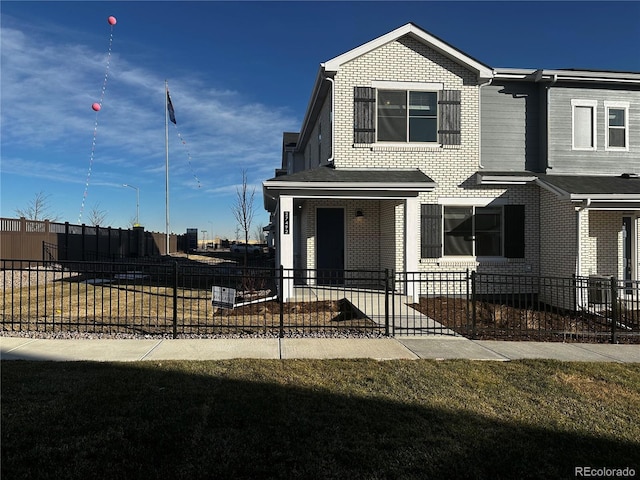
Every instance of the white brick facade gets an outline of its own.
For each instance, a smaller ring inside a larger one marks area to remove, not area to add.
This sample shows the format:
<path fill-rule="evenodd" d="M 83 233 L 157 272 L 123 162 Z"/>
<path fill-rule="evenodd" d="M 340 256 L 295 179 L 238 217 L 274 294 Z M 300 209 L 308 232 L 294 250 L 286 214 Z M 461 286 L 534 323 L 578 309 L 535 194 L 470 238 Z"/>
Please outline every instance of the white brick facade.
<path fill-rule="evenodd" d="M 296 199 L 296 221 L 301 223 L 296 249 L 296 265 L 311 270 L 317 268 L 316 210 L 325 207 L 341 208 L 344 212 L 344 268 L 348 270 L 366 269 L 370 270 L 393 269 L 397 271 L 440 272 L 471 270 L 486 273 L 541 275 L 551 277 L 569 277 L 573 275 L 614 275 L 623 279 L 624 269 L 622 261 L 624 247 L 622 229 L 623 217 L 631 217 L 633 279 L 640 279 L 640 209 L 599 210 L 589 207 L 588 202 L 571 201 L 568 196 L 530 180 L 485 184 L 478 181 L 484 169 L 480 155 L 480 93 L 483 77 L 460 51 L 454 54 L 419 36 L 404 35 L 370 49 L 355 48 L 349 57 L 327 76 L 334 76 L 331 82 L 319 76 L 314 95 L 322 88 L 327 93 L 308 119 L 299 149 L 304 152 L 306 169 L 312 169 L 331 161 L 335 170 L 372 169 L 417 169 L 433 180 L 436 186 L 419 190 L 403 197 L 395 192 L 387 198 L 381 186 L 374 192 L 348 198 L 338 187 L 322 194 L 303 192 Z M 444 145 L 412 143 L 354 143 L 354 88 L 359 87 L 376 87 L 395 84 L 400 91 L 403 84 L 429 85 L 428 89 L 460 92 L 460 145 Z M 437 258 L 421 258 L 420 231 L 420 204 L 475 206 L 498 205 L 524 205 L 524 258 L 493 257 L 487 258 L 441 256 Z M 354 213 L 359 210 L 364 214 L 358 219 Z"/>

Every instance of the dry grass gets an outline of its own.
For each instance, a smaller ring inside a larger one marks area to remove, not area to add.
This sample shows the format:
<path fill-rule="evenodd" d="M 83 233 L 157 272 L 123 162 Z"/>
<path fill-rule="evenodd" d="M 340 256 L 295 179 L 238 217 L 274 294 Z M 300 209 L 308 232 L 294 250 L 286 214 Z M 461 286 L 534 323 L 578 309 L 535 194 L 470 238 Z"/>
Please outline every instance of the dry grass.
<path fill-rule="evenodd" d="M 55 281 L 34 286 L 5 290 L 0 306 L 0 313 L 3 329 L 7 331 L 64 331 L 159 334 L 173 332 L 174 298 L 174 288 L 138 282 L 116 283 L 88 283 L 84 281 Z M 181 334 L 219 334 L 245 332 L 271 332 L 280 329 L 280 306 L 278 301 L 263 302 L 230 309 L 215 308 L 211 304 L 211 291 L 202 289 L 178 288 L 176 292 L 176 329 Z M 355 314 L 345 302 L 338 300 L 284 304 L 283 323 L 286 328 L 316 330 L 324 328 L 360 329 L 375 327 L 372 322 Z M 267 290 L 262 295 L 271 295 Z"/>

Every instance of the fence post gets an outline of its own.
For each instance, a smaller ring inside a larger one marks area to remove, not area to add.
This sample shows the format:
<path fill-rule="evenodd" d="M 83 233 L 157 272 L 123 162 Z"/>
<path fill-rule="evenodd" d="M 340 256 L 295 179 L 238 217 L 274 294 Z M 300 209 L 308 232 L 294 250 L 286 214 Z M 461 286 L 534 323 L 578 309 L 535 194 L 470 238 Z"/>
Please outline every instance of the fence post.
<path fill-rule="evenodd" d="M 177 293 L 178 285 L 178 262 L 174 260 L 173 265 L 173 325 L 173 339 L 177 338 L 177 324 L 178 302 L 178 297 Z"/>
<path fill-rule="evenodd" d="M 389 330 L 389 273 L 389 269 L 384 269 L 385 277 L 385 296 L 384 300 L 385 316 L 385 336 L 389 336 L 390 331 Z"/>
<path fill-rule="evenodd" d="M 70 230 L 70 226 L 69 221 L 65 222 L 65 227 L 64 248 L 64 255 L 63 260 L 69 260 L 69 252 Z"/>
<path fill-rule="evenodd" d="M 284 297 L 283 293 L 284 285 L 284 268 L 281 264 L 279 267 L 279 299 L 279 338 L 284 338 Z"/>
<path fill-rule="evenodd" d="M 618 302 L 618 284 L 616 276 L 612 276 L 611 279 L 611 341 L 612 345 L 617 343 L 617 337 L 616 324 L 618 320 L 619 313 Z"/>
<path fill-rule="evenodd" d="M 85 255 L 86 247 L 86 242 L 85 244 L 86 236 L 86 225 L 83 223 L 81 226 L 81 260 L 84 261 L 86 260 L 86 253 Z"/>
<path fill-rule="evenodd" d="M 477 307 L 476 302 L 477 304 L 476 297 L 476 272 L 472 270 L 471 275 L 471 291 L 472 313 L 472 338 L 475 339 L 476 337 L 476 323 Z"/>

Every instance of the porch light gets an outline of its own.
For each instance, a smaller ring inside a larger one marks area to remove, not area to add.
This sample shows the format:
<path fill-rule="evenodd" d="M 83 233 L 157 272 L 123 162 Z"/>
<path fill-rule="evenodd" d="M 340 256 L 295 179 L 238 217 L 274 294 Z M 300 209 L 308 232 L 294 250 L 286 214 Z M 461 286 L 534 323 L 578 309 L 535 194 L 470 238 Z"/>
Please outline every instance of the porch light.
<path fill-rule="evenodd" d="M 356 213 L 355 217 L 357 218 L 361 218 L 365 216 L 364 215 L 362 211 L 363 210 L 357 210 Z"/>

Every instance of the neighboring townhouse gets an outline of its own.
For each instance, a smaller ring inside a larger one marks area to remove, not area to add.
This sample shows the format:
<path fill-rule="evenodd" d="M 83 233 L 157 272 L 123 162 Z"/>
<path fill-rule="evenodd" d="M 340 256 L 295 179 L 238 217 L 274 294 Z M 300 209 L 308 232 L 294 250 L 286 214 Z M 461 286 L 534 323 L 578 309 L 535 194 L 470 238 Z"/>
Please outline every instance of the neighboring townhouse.
<path fill-rule="evenodd" d="M 263 184 L 265 208 L 271 212 L 277 263 L 287 268 L 306 269 L 318 284 L 342 283 L 344 270 L 392 270 L 406 272 L 425 272 L 470 270 L 510 274 L 571 275 L 613 275 L 631 280 L 640 278 L 640 146 L 640 73 L 493 69 L 410 23 L 321 64 L 300 133 L 284 133 L 282 167 Z"/>

